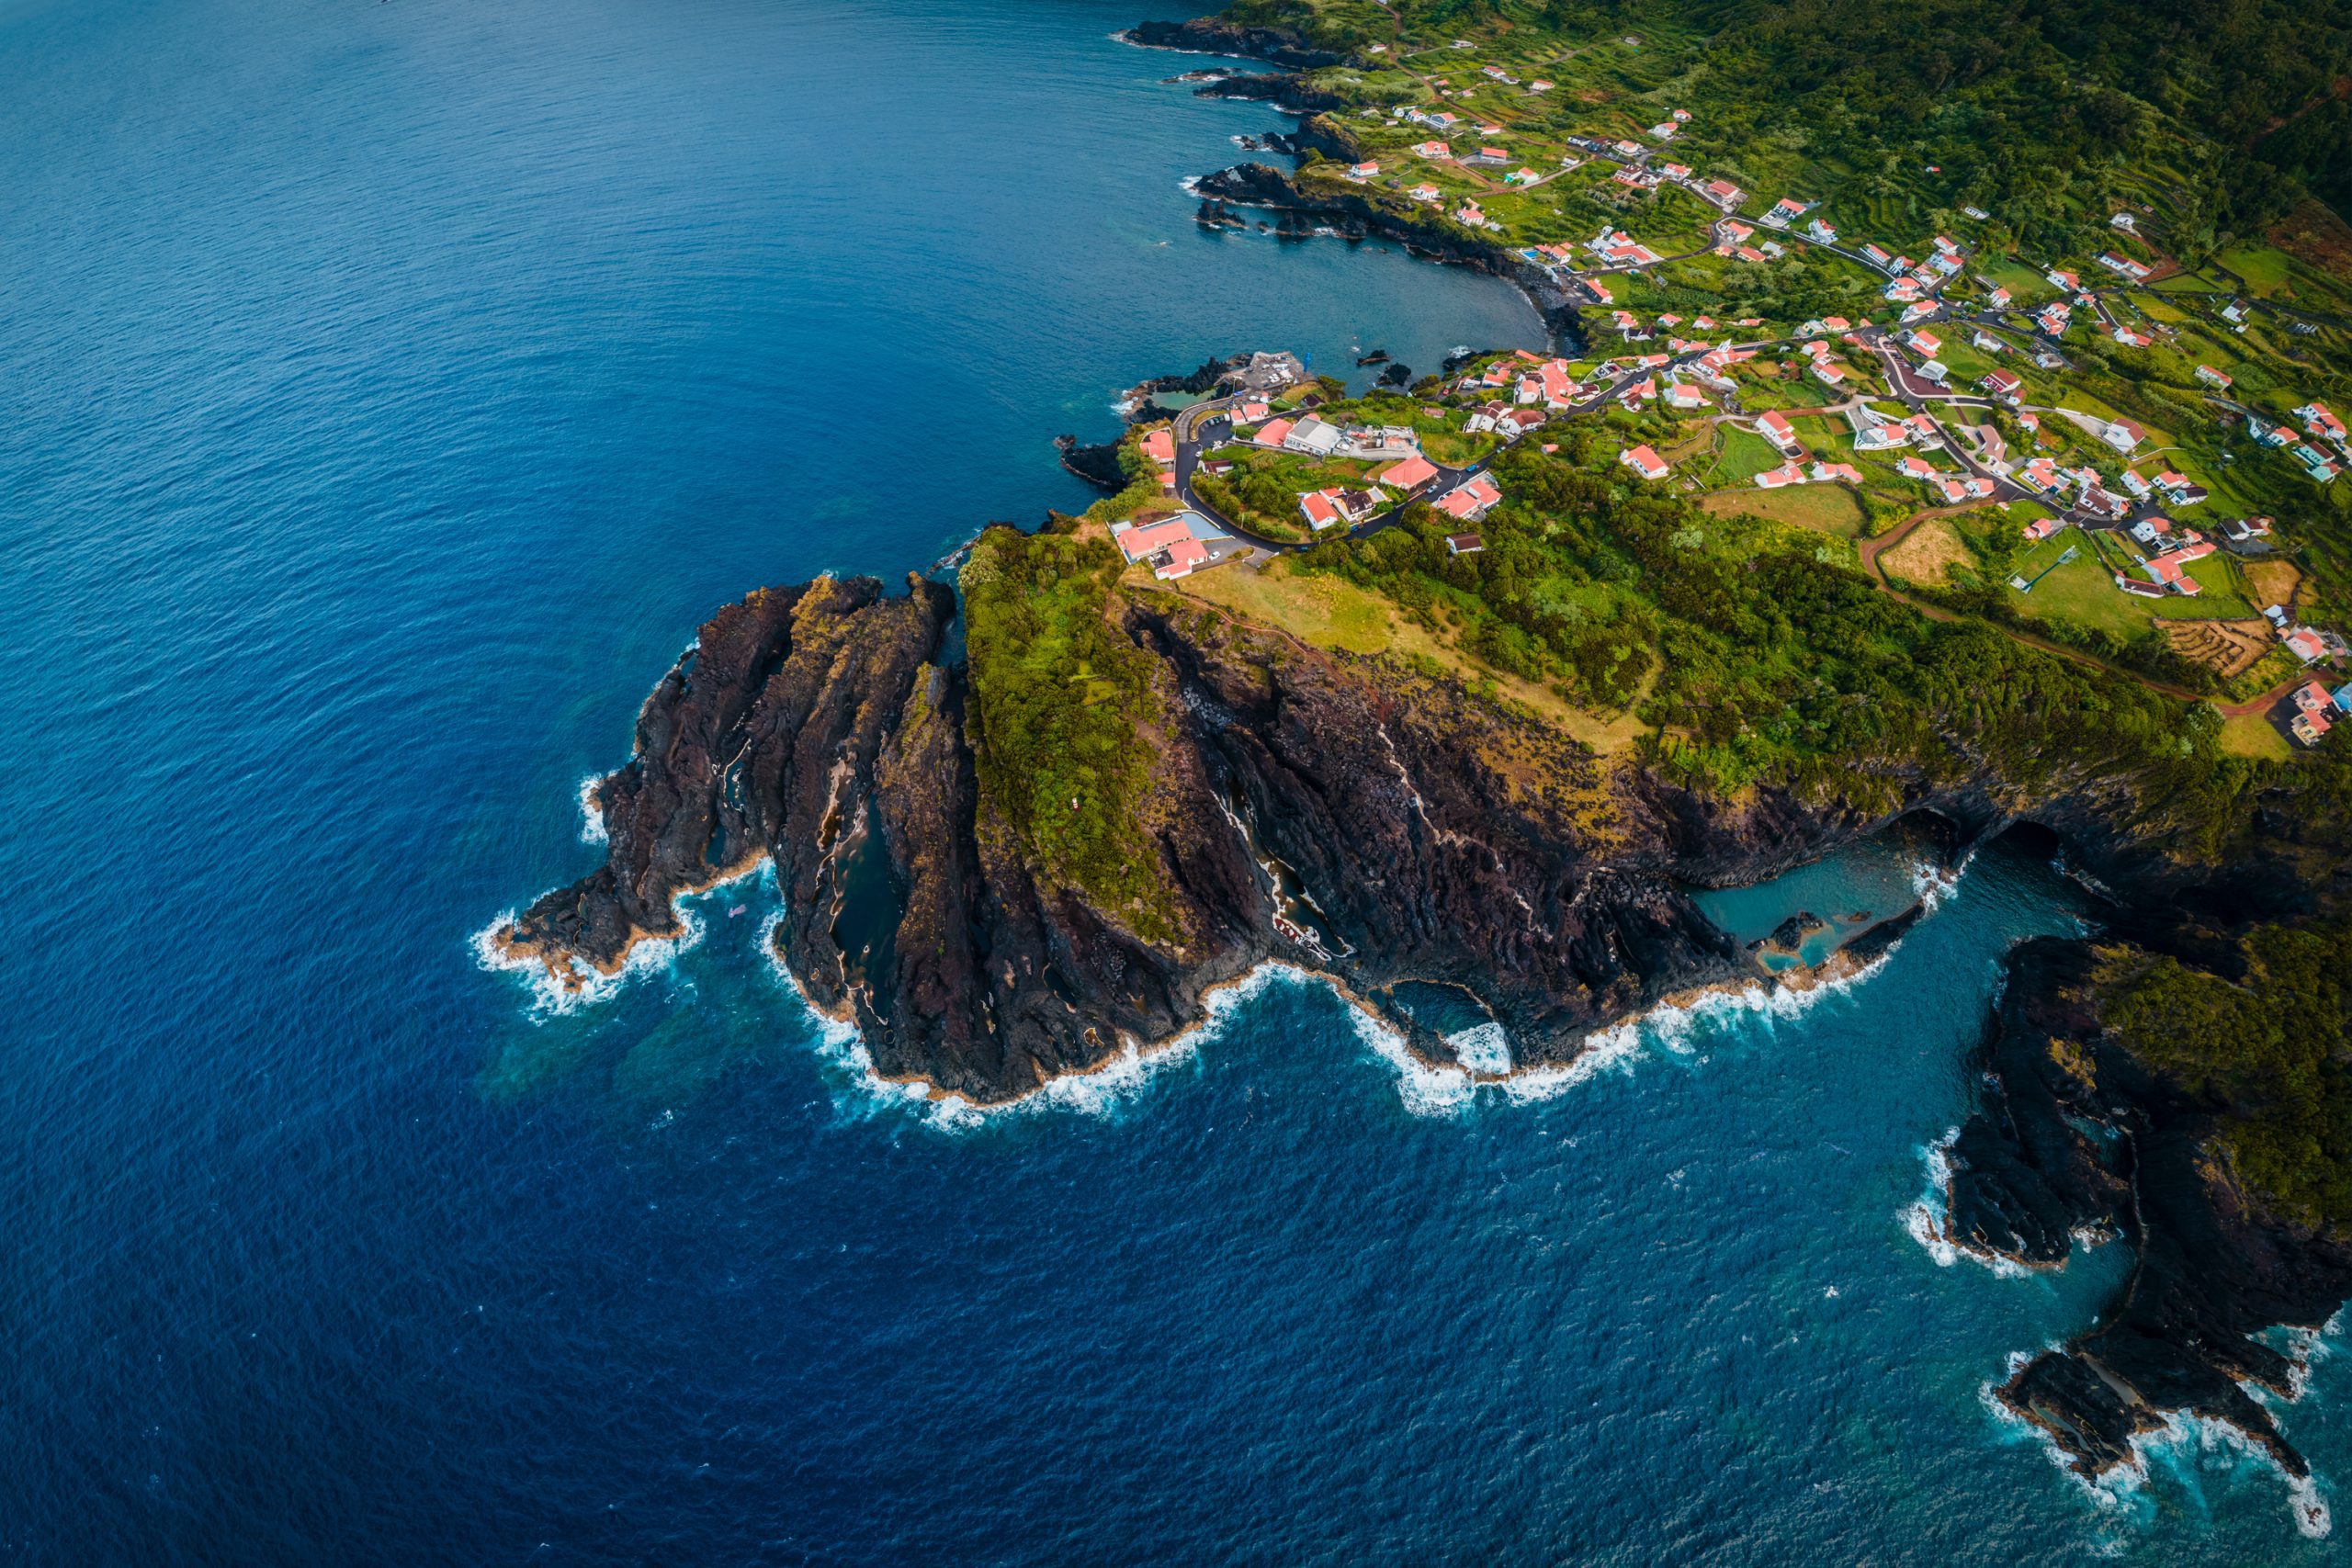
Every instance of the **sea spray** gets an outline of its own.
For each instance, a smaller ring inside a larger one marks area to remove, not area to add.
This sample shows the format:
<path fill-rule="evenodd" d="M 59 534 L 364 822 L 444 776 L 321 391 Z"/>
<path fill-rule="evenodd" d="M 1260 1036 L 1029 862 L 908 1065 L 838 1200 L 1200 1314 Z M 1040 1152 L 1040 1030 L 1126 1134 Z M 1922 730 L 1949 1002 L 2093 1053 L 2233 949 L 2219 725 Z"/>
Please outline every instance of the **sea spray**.
<path fill-rule="evenodd" d="M 1950 1197 L 1954 1170 L 1950 1156 L 1961 1132 L 1956 1125 L 1919 1151 L 1926 1172 L 1926 1184 L 1921 1198 L 1900 1212 L 1897 1217 L 1904 1229 L 1922 1247 L 1940 1268 L 1949 1268 L 1964 1257 L 1982 1265 L 1998 1278 L 2012 1279 L 2028 1278 L 2031 1271 L 2014 1260 L 1957 1240 L 1950 1232 Z"/>
<path fill-rule="evenodd" d="M 703 888 L 673 897 L 671 909 L 679 930 L 670 936 L 639 936 L 630 943 L 619 965 L 609 974 L 568 958 L 569 985 L 538 956 L 502 951 L 497 934 L 514 926 L 521 911 L 509 908 L 472 935 L 469 942 L 480 968 L 520 976 L 532 998 L 526 1014 L 536 1021 L 575 1012 L 609 999 L 634 977 L 671 968 L 681 955 L 695 947 L 707 933 L 707 922 L 694 904 L 763 872 L 767 863 L 759 861 Z"/>
<path fill-rule="evenodd" d="M 606 775 L 600 773 L 593 773 L 581 780 L 578 792 L 582 816 L 580 837 L 582 843 L 600 847 L 608 843 L 609 836 L 602 807 L 596 797 L 596 792 Z"/>
<path fill-rule="evenodd" d="M 1919 1150 L 1928 1175 L 1923 1196 L 1898 1214 L 1905 1230 L 1928 1252 L 1939 1267 L 1949 1268 L 1958 1261 L 1960 1250 L 1945 1235 L 1951 1167 L 1948 1154 L 1958 1139 L 1960 1128 L 1954 1125 L 1939 1137 Z"/>

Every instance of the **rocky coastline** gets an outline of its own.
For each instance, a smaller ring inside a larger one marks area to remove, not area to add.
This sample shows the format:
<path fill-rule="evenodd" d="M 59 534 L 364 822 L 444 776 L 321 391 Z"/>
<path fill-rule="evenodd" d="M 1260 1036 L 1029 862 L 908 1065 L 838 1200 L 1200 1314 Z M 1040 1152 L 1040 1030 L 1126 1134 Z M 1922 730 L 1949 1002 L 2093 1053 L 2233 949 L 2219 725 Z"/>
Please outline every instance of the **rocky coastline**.
<path fill-rule="evenodd" d="M 1696 794 L 1640 768 L 1611 767 L 1546 727 L 1425 675 L 1302 644 L 1161 592 L 1125 592 L 1113 607 L 1119 630 L 1150 658 L 1161 724 L 1148 851 L 1177 900 L 1176 935 L 1156 937 L 1045 874 L 981 784 L 970 673 L 955 654 L 956 593 L 938 581 L 824 580 L 759 592 L 718 612 L 641 707 L 629 762 L 593 786 L 606 863 L 491 933 L 494 951 L 566 987 L 622 970 L 636 944 L 679 934 L 677 898 L 771 862 L 783 898 L 775 952 L 817 1010 L 856 1026 L 877 1077 L 989 1107 L 1178 1040 L 1209 1016 L 1213 998 L 1271 963 L 1318 974 L 1394 1026 L 1423 1063 L 1491 1077 L 1392 999 L 1403 985 L 1456 988 L 1504 1032 L 1514 1069 L 1562 1066 L 1645 1010 L 1761 986 L 1821 987 L 1864 974 L 1917 923 L 1923 905 L 1868 925 L 1813 965 L 1799 952 L 1820 924 L 1799 918 L 1746 949 L 1705 918 L 1687 889 L 1758 884 L 1906 819 L 1931 832 L 1943 864 L 2023 818 L 2059 836 L 2075 863 L 2133 904 L 2132 940 L 2187 941 L 2177 908 L 2206 890 L 2132 829 L 2130 809 L 2098 779 L 2075 780 L 2025 802 L 1995 777 L 1901 780 L 1901 805 L 1871 815 L 1765 789 L 1736 803 Z M 2123 1239 L 2137 1257 L 2131 1279 L 2088 1332 L 2020 1363 L 1996 1393 L 2087 1477 L 2137 1463 L 2135 1445 L 2181 1413 L 2228 1424 L 2300 1482 L 2310 1470 L 2248 1386 L 2290 1394 L 2297 1369 L 2250 1336 L 2277 1325 L 2317 1328 L 2352 1294 L 2352 1248 L 2264 1210 L 2211 1155 L 2213 1119 L 2104 1034 L 2093 995 L 2094 942 L 2044 938 L 2018 948 L 1980 1048 L 1981 1101 L 1948 1149 L 1942 1241 L 1992 1261 L 2056 1269 L 2083 1238 Z M 1278 213 L 1277 232 L 1379 240 L 1514 282 L 1560 337 L 1584 343 L 1577 306 L 1540 269 L 1470 231 L 1350 192 L 1312 193 L 1270 164 L 1250 162 L 1200 178 L 1201 222 L 1238 226 L 1237 209 Z M 1141 24 L 1125 37 L 1138 45 L 1266 61 L 1283 73 L 1217 76 L 1197 91 L 1270 104 L 1307 118 L 1265 144 L 1292 157 L 1354 155 L 1297 72 L 1342 62 L 1286 32 L 1207 20 Z M 1116 447 L 1057 440 L 1066 468 L 1106 490 L 1125 484 Z M 1239 358 L 1137 384 L 1127 405 L 1212 389 Z"/>
<path fill-rule="evenodd" d="M 1392 242 L 1417 257 L 1480 271 L 1515 284 L 1534 306 L 1549 332 L 1581 352 L 1586 337 L 1578 302 L 1548 274 L 1501 245 L 1475 235 L 1437 217 L 1399 213 L 1364 195 L 1350 192 L 1323 196 L 1304 191 L 1292 177 L 1271 165 L 1255 162 L 1237 164 L 1199 177 L 1193 186 L 1203 203 L 1197 220 L 1213 227 L 1232 223 L 1236 208 L 1264 209 L 1282 215 L 1276 231 L 1302 235 L 1323 229 L 1354 243 L 1372 238 Z"/>
<path fill-rule="evenodd" d="M 1865 974 L 1925 913 L 1918 905 L 1851 935 L 1821 963 L 1771 970 L 1763 954 L 1792 954 L 1822 923 L 1799 918 L 1745 950 L 1705 918 L 1685 889 L 1756 884 L 1901 821 L 1917 825 L 1947 866 L 2012 819 L 1992 781 L 1914 784 L 1901 811 L 1871 818 L 1765 790 L 1739 804 L 1699 796 L 1641 769 L 1610 768 L 1546 726 L 1425 675 L 1308 646 L 1165 592 L 1137 590 L 1114 604 L 1120 630 L 1153 658 L 1163 727 L 1150 851 L 1182 903 L 1178 937 L 1147 941 L 1128 918 L 1044 876 L 979 785 L 967 670 L 950 654 L 957 598 L 944 583 L 911 577 L 899 593 L 864 577 L 760 591 L 720 611 L 642 705 L 631 760 L 589 792 L 605 830 L 605 864 L 538 899 L 489 939 L 497 954 L 570 987 L 623 970 L 636 943 L 680 934 L 676 899 L 772 862 L 783 898 L 775 952 L 817 1010 L 857 1027 L 876 1076 L 983 1107 L 1174 1042 L 1207 1018 L 1212 997 L 1270 963 L 1322 975 L 1391 1023 L 1426 1064 L 1494 1077 L 1386 998 L 1405 984 L 1457 988 L 1504 1031 L 1512 1071 L 1567 1066 L 1600 1036 L 1654 1008 L 1769 986 L 1802 990 Z M 2135 1462 L 2132 1442 L 2182 1411 L 2229 1424 L 2299 1478 L 2308 1468 L 2244 1384 L 2287 1392 L 2292 1365 L 2247 1336 L 2272 1325 L 2318 1325 L 2352 1292 L 2352 1251 L 2262 1212 L 2209 1156 L 2211 1120 L 2101 1035 L 2086 987 L 2092 945 L 2045 939 L 2020 948 L 1984 1043 L 1983 1103 L 1949 1149 L 1948 1241 L 2025 1267 L 2057 1267 L 2081 1235 L 2121 1236 L 2140 1258 L 2123 1295 L 2087 1335 L 2021 1365 L 1997 1395 L 2089 1475 Z M 2032 816 L 2068 829 L 2076 856 L 2152 909 L 2183 890 L 2085 787 L 2044 801 Z"/>
<path fill-rule="evenodd" d="M 1125 41 L 1142 47 L 1262 61 L 1288 71 L 1307 71 L 1348 62 L 1347 55 L 1309 45 L 1299 34 L 1283 28 L 1239 25 L 1213 16 L 1179 22 L 1143 21 L 1117 35 Z"/>
<path fill-rule="evenodd" d="M 2063 1266 L 2077 1241 L 2124 1240 L 2137 1258 L 2131 1279 L 2092 1327 L 2062 1348 L 2031 1355 L 1996 1391 L 2003 1405 L 2046 1434 L 2073 1469 L 2088 1478 L 2139 1462 L 2132 1442 L 2164 1432 L 2177 1413 L 2227 1425 L 2300 1482 L 2310 1469 L 2249 1388 L 2290 1399 L 2297 1387 L 2296 1364 L 2251 1336 L 2278 1325 L 2317 1330 L 2352 1296 L 2352 1248 L 2256 1202 L 2212 1151 L 2213 1116 L 2108 1037 L 2094 999 L 2099 951 L 2090 941 L 2045 938 L 2024 943 L 2008 957 L 2007 983 L 1980 1049 L 1981 1104 L 1947 1149 L 1946 1241 L 1984 1258 L 2038 1269 Z"/>

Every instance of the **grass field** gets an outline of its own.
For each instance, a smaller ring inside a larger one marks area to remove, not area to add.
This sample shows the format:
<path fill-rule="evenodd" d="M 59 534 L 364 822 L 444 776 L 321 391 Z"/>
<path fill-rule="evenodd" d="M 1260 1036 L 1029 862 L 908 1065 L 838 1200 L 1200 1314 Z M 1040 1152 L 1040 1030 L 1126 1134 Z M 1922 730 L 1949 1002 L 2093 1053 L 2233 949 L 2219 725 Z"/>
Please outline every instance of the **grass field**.
<path fill-rule="evenodd" d="M 2020 566 L 2019 574 L 2030 580 L 2067 545 L 2077 547 L 2076 558 L 2041 579 L 2030 594 L 2020 595 L 2012 588 L 2006 592 L 2020 610 L 2043 620 L 2068 622 L 2106 630 L 2125 639 L 2138 636 L 2149 628 L 2152 602 L 2127 595 L 2115 586 L 2111 573 L 2078 530 L 2068 529 L 2046 544 Z"/>
<path fill-rule="evenodd" d="M 1172 586 L 1181 593 L 1283 630 L 1312 646 L 1366 655 L 1387 653 L 1429 659 L 1473 686 L 1490 686 L 1500 695 L 1549 719 L 1598 752 L 1608 753 L 1628 745 L 1648 728 L 1630 714 L 1613 716 L 1570 705 L 1554 689 L 1488 668 L 1443 639 L 1396 615 L 1385 598 L 1327 574 L 1301 571 L 1286 559 L 1261 565 L 1232 564 L 1192 575 Z"/>
<path fill-rule="evenodd" d="M 1814 529 L 1849 539 L 1860 537 L 1863 522 L 1861 509 L 1847 487 L 1833 483 L 1802 485 L 1776 491 L 1734 491 L 1707 496 L 1701 502 L 1702 509 L 1717 515 L 1745 514 Z"/>
<path fill-rule="evenodd" d="M 2244 278 L 2248 288 L 2258 296 L 2268 297 L 2288 282 L 2291 265 L 2290 258 L 2282 253 L 2266 246 L 2258 247 L 2240 246 L 2222 253 L 2217 259 L 2221 265 Z"/>
<path fill-rule="evenodd" d="M 1760 435 L 1728 424 L 1718 426 L 1722 443 L 1719 456 L 1705 481 L 1713 487 L 1747 484 L 1757 474 L 1780 467 L 1784 460 L 1777 450 Z"/>
<path fill-rule="evenodd" d="M 2224 720 L 2219 739 L 2220 749 L 2230 754 L 2263 760 L 2284 760 L 2291 755 L 2292 746 L 2266 715 L 2256 714 L 2231 717 Z"/>
<path fill-rule="evenodd" d="M 1976 559 L 1955 525 L 1948 518 L 1938 516 L 1919 523 L 1901 543 L 1879 557 L 1880 565 L 1891 576 L 1914 584 L 1932 587 L 1945 585 L 1952 569 L 1972 567 Z"/>
<path fill-rule="evenodd" d="M 2045 299 L 2056 297 L 2056 292 L 2041 274 L 2013 260 L 2002 260 L 1974 269 L 2010 291 L 2016 305 L 2037 304 Z"/>

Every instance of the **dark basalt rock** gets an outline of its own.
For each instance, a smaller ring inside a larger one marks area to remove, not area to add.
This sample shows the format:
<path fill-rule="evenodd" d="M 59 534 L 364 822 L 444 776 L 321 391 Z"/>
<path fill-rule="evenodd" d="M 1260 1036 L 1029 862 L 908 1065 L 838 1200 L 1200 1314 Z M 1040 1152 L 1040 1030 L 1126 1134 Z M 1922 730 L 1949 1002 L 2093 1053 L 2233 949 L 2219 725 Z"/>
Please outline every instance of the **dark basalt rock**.
<path fill-rule="evenodd" d="M 1764 937 L 1748 943 L 1749 952 L 1771 951 L 1789 953 L 1795 953 L 1808 936 L 1827 928 L 1827 923 L 1809 911 L 1800 910 L 1791 915 Z"/>
<path fill-rule="evenodd" d="M 1089 446 L 1080 444 L 1074 435 L 1063 434 L 1054 439 L 1064 468 L 1074 475 L 1103 490 L 1115 492 L 1125 488 L 1128 479 L 1119 459 L 1119 445 L 1114 442 Z"/>
<path fill-rule="evenodd" d="M 1266 103 L 1281 112 L 1306 117 L 1342 107 L 1344 103 L 1338 96 L 1314 86 L 1299 76 L 1286 73 L 1244 73 L 1223 76 L 1193 88 L 1195 97 Z"/>
<path fill-rule="evenodd" d="M 1346 62 L 1346 55 L 1309 45 L 1300 35 L 1288 29 L 1238 25 L 1214 17 L 1178 22 L 1148 21 L 1136 24 L 1121 35 L 1126 41 L 1147 47 L 1260 60 L 1292 70 L 1310 70 Z"/>
<path fill-rule="evenodd" d="M 1998 1393 L 2010 1408 L 2044 1428 L 2077 1469 L 2090 1475 L 2132 1460 L 2130 1438 L 2159 1430 L 2175 1410 L 2229 1422 L 2262 1447 L 2292 1476 L 2308 1468 L 2242 1382 L 2288 1392 L 2290 1368 L 2286 1359 L 2247 1337 L 2273 1325 L 2320 1325 L 2352 1292 L 2352 1248 L 2254 1208 L 2204 1149 L 2213 1130 L 2208 1115 L 2101 1033 L 2090 979 L 2097 956 L 2084 942 L 2038 938 L 2011 954 L 2007 986 L 1983 1047 L 1984 1100 L 1951 1148 L 1950 1239 L 1983 1253 L 2045 1268 L 2064 1261 L 2076 1232 L 2122 1236 L 2139 1255 L 2132 1279 L 2092 1331 L 2025 1364 Z"/>
<path fill-rule="evenodd" d="M 1196 397 L 1216 390 L 1227 378 L 1247 367 L 1250 358 L 1246 353 L 1221 359 L 1211 358 L 1191 372 L 1153 377 L 1139 382 L 1128 389 L 1125 400 L 1138 404 L 1163 391 Z"/>
<path fill-rule="evenodd" d="M 1324 227 L 1352 239 L 1377 238 L 1396 242 L 1414 255 L 1483 271 L 1516 283 L 1537 308 L 1550 331 L 1580 353 L 1586 341 L 1578 303 L 1545 272 L 1498 243 L 1476 237 L 1421 209 L 1400 209 L 1352 190 L 1326 196 L 1306 194 L 1282 171 L 1262 163 L 1244 163 L 1202 176 L 1195 183 L 1199 195 L 1227 204 L 1278 210 L 1304 228 Z"/>
<path fill-rule="evenodd" d="M 1405 388 L 1411 384 L 1413 378 L 1410 367 L 1401 362 L 1392 362 L 1378 379 L 1381 385 L 1393 388 Z"/>
<path fill-rule="evenodd" d="M 1363 161 L 1362 146 L 1341 122 L 1324 113 L 1316 113 L 1303 119 L 1295 129 L 1287 132 L 1277 131 L 1263 137 L 1261 146 L 1267 151 L 1288 155 L 1302 164 L 1311 152 L 1326 158 L 1347 164 Z"/>
<path fill-rule="evenodd" d="M 1319 968 L 1367 998 L 1409 984 L 1457 987 L 1506 1029 L 1520 1064 L 1572 1060 L 1591 1035 L 1667 998 L 1752 975 L 1738 948 L 1681 889 L 1756 882 L 1890 824 L 1762 789 L 1735 808 L 1638 771 L 1609 774 L 1574 740 L 1426 675 L 1304 646 L 1165 594 L 1138 594 L 1115 612 L 1134 644 L 1152 655 L 1161 722 L 1147 847 L 1173 901 L 1175 936 L 1149 941 L 1070 889 L 1046 886 L 979 784 L 967 732 L 966 671 L 942 656 L 956 605 L 945 586 L 912 578 L 903 597 L 862 578 L 760 592 L 719 612 L 642 705 L 631 761 L 594 791 L 608 835 L 605 864 L 536 901 L 492 941 L 564 981 L 620 968 L 633 942 L 679 931 L 673 899 L 770 859 L 784 896 L 775 947 L 814 1006 L 856 1022 L 878 1072 L 989 1103 L 1175 1034 L 1204 1016 L 1206 993 L 1273 956 Z M 2077 1232 L 2120 1235 L 2139 1254 L 2132 1281 L 2095 1331 L 2022 1367 L 2000 1394 L 2088 1471 L 2123 1461 L 2132 1438 L 2180 1409 L 2232 1422 L 2299 1476 L 2305 1465 L 2240 1382 L 2287 1387 L 2289 1364 L 2247 1336 L 2271 1324 L 2319 1325 L 2352 1292 L 2352 1250 L 2254 1209 L 2205 1153 L 2211 1122 L 2098 1032 L 2086 943 L 2043 939 L 2020 947 L 1984 1046 L 1984 1100 L 1951 1148 L 1950 1238 L 2037 1267 L 2063 1260 Z M 2144 874 L 2143 908 L 2196 891 L 2157 874 L 2088 781 L 2044 800 L 2037 815 L 2081 828 L 2068 841 L 2108 881 Z M 1963 836 L 2005 820 L 1981 784 L 1921 784 L 1917 796 Z M 1845 973 L 1885 951 L 1921 917 L 1917 908 L 1861 932 L 1834 960 Z M 1799 916 L 1770 940 L 1799 943 L 1818 923 Z M 1443 1039 L 1413 1024 L 1413 1048 L 1441 1055 Z M 1313 901 L 1311 920 L 1292 919 L 1294 890 Z"/>

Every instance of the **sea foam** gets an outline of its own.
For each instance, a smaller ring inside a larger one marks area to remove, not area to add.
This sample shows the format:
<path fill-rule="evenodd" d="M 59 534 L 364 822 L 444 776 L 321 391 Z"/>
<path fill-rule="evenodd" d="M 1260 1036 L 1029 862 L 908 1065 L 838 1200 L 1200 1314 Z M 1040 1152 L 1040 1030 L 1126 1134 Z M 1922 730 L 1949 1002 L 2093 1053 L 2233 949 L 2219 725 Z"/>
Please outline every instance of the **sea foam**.
<path fill-rule="evenodd" d="M 607 774 L 591 773 L 581 781 L 578 792 L 582 816 L 580 837 L 583 843 L 594 846 L 603 846 L 608 843 L 608 832 L 602 810 L 595 798 L 595 791 Z"/>
<path fill-rule="evenodd" d="M 680 930 L 673 935 L 662 937 L 641 936 L 631 943 L 619 967 L 609 975 L 572 959 L 567 964 L 575 983 L 567 987 L 538 958 L 512 955 L 499 951 L 495 934 L 514 923 L 521 912 L 510 907 L 469 939 L 480 967 L 520 976 L 532 998 L 526 1013 L 537 1021 L 574 1012 L 607 1000 L 634 977 L 671 968 L 681 955 L 697 946 L 707 933 L 707 922 L 694 904 L 759 873 L 765 863 L 747 868 L 695 892 L 679 895 L 671 906 Z"/>
<path fill-rule="evenodd" d="M 1942 1136 L 1920 1149 L 1927 1179 L 1921 1198 L 1900 1212 L 1897 1218 L 1906 1232 L 1929 1254 L 1939 1267 L 1949 1268 L 1964 1257 L 1977 1263 L 2000 1279 L 2027 1279 L 2032 1271 L 2012 1259 L 1951 1240 L 1950 1229 L 1949 1203 L 1953 1170 L 1949 1153 L 1956 1143 L 1961 1129 L 1949 1128 Z"/>

